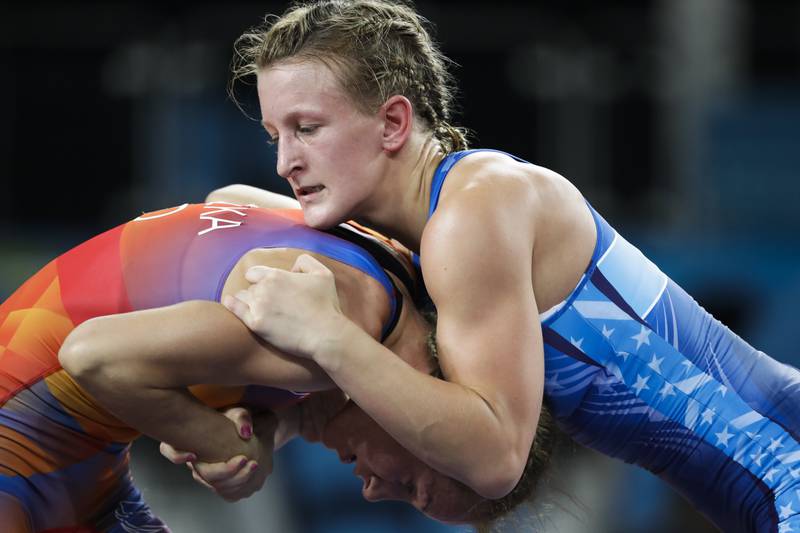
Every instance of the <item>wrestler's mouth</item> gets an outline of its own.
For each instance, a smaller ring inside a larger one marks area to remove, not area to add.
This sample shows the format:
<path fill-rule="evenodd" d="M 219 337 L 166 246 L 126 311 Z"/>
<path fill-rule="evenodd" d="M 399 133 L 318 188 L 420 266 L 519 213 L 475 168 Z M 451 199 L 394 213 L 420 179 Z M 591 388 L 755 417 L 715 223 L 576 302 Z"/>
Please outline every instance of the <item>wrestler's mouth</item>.
<path fill-rule="evenodd" d="M 365 476 L 363 476 L 362 481 L 363 479 L 362 493 L 366 494 L 368 490 L 369 490 L 373 483 L 375 476 L 369 475 Z"/>
<path fill-rule="evenodd" d="M 304 187 L 299 187 L 296 192 L 298 197 L 304 197 L 312 195 L 321 191 L 325 188 L 324 185 L 316 185 L 312 186 Z"/>

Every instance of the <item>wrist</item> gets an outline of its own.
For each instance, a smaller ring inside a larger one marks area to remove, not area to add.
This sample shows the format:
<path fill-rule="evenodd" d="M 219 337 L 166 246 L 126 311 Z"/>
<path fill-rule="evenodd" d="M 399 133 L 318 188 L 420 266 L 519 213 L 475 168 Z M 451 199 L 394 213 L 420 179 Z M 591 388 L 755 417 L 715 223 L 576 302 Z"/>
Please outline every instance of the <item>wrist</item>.
<path fill-rule="evenodd" d="M 364 331 L 343 315 L 339 315 L 332 321 L 328 330 L 329 334 L 319 339 L 312 352 L 312 360 L 330 375 L 336 374 L 343 365 L 356 339 L 361 335 L 367 335 Z"/>

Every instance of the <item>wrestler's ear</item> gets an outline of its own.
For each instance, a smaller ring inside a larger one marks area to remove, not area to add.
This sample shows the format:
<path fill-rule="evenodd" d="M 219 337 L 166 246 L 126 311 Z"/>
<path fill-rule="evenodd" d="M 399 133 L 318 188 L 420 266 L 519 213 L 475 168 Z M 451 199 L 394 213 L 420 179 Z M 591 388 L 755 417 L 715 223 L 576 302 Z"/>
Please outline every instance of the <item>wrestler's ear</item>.
<path fill-rule="evenodd" d="M 397 152 L 402 148 L 412 132 L 414 116 L 412 103 L 405 96 L 399 95 L 392 95 L 381 107 L 380 112 L 380 116 L 383 121 L 383 131 L 382 142 L 383 150 L 390 153 Z"/>

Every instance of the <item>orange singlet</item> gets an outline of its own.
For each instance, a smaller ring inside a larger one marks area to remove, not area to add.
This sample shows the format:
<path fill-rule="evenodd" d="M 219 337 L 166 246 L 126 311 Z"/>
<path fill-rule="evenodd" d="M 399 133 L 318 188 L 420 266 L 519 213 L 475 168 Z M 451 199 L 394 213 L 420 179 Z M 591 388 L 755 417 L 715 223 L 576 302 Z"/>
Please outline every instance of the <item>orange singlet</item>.
<path fill-rule="evenodd" d="M 170 530 L 152 514 L 131 481 L 129 469 L 129 444 L 139 434 L 103 409 L 59 367 L 58 351 L 71 330 L 89 318 L 163 306 L 194 299 L 218 301 L 227 276 L 240 257 L 250 249 L 285 247 L 318 252 L 368 273 L 385 286 L 395 307 L 395 295 L 390 280 L 375 260 L 354 243 L 304 227 L 300 211 L 262 209 L 218 202 L 194 205 L 188 204 L 147 214 L 104 233 L 57 257 L 26 282 L 0 306 L 0 497 L 20 503 L 30 524 L 11 523 L 12 518 L 0 516 L 0 531 L 69 532 L 151 532 Z M 198 397 L 213 407 L 242 403 L 274 408 L 295 401 L 302 395 L 264 387 L 225 388 L 204 386 L 191 389 Z"/>

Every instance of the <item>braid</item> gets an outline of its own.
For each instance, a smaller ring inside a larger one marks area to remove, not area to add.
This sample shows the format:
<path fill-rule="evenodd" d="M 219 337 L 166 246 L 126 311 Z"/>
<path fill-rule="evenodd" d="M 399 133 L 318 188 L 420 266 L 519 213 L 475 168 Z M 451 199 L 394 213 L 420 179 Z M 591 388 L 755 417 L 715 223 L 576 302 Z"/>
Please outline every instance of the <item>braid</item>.
<path fill-rule="evenodd" d="M 401 37 L 406 53 L 396 54 L 391 64 L 385 65 L 386 72 L 395 77 L 398 82 L 386 84 L 386 89 L 407 88 L 403 93 L 413 102 L 417 114 L 433 132 L 433 136 L 439 141 L 446 153 L 468 148 L 465 129 L 451 126 L 452 86 L 452 79 L 445 67 L 446 58 L 438 52 L 419 21 L 392 20 L 388 23 L 387 31 Z M 382 93 L 382 101 L 390 96 L 387 90 Z"/>

